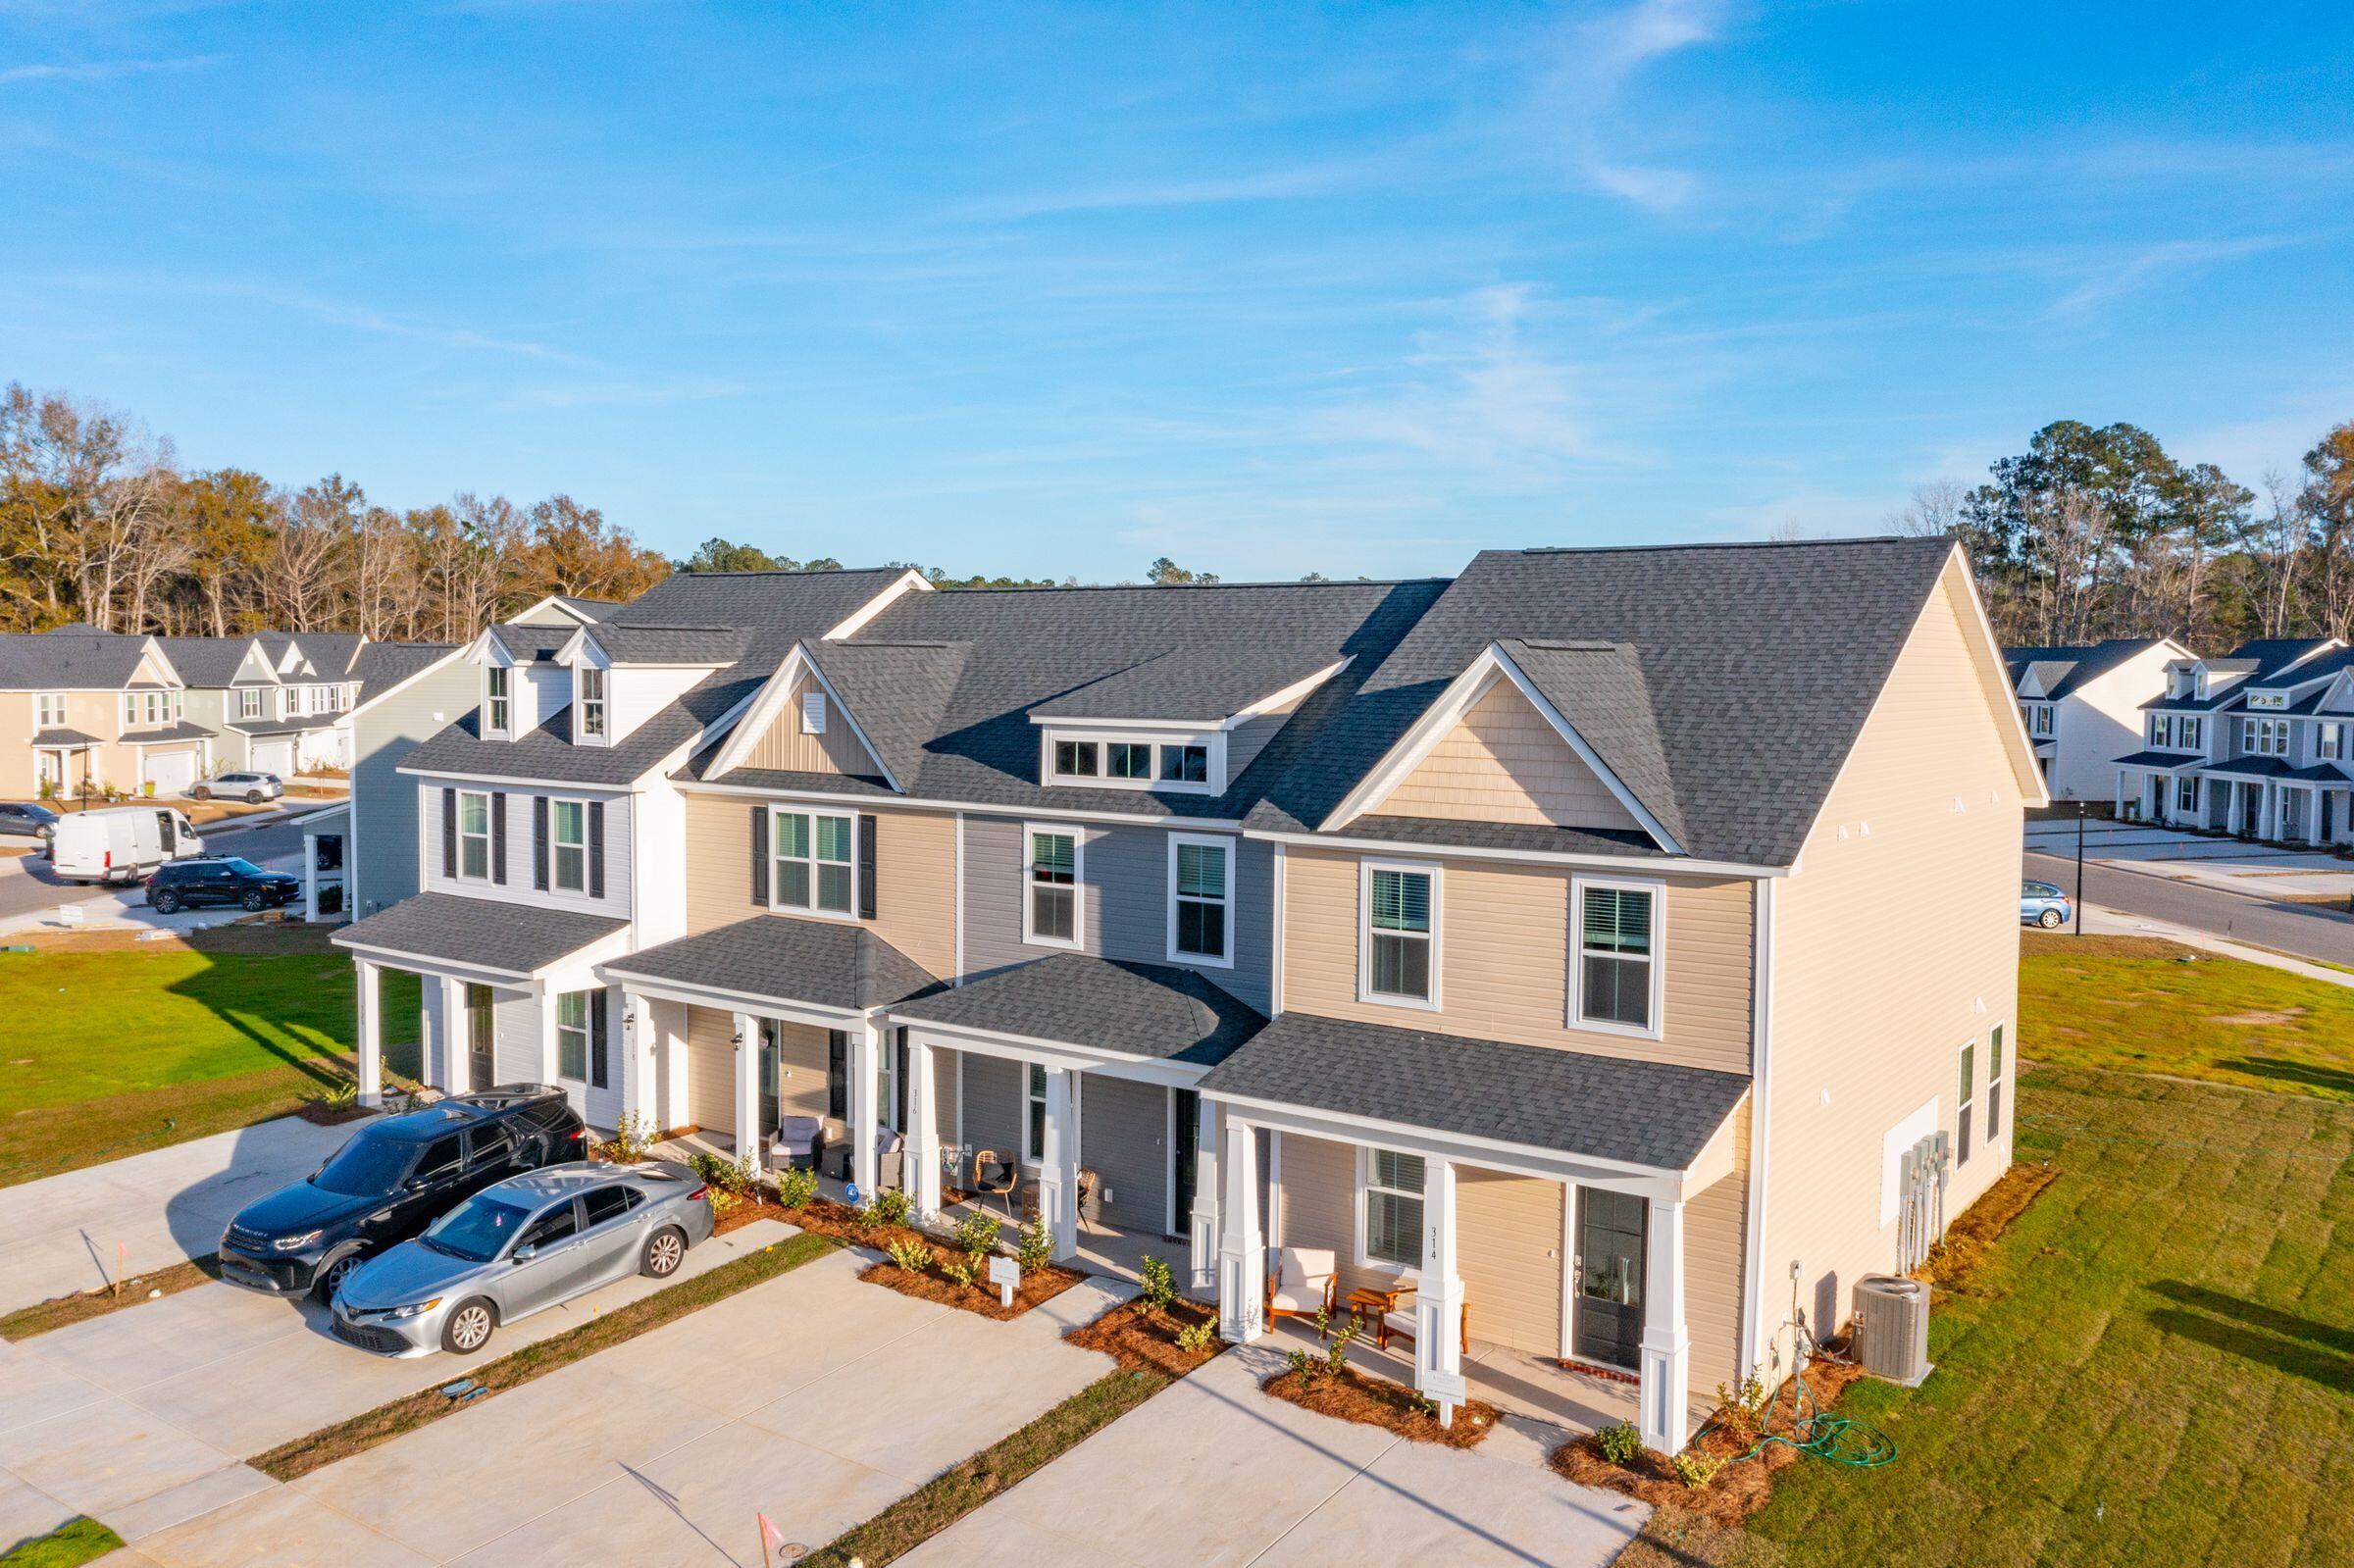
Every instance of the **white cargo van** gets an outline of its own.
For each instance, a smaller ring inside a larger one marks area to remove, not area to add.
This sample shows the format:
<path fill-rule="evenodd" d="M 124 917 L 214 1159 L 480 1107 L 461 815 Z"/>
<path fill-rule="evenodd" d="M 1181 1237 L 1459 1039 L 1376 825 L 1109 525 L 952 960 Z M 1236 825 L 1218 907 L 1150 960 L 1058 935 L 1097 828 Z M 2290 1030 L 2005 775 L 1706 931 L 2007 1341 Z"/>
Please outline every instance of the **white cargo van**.
<path fill-rule="evenodd" d="M 164 862 L 203 854 L 202 841 L 183 813 L 168 807 L 128 806 L 60 815 L 51 843 L 52 864 L 59 877 L 86 884 L 99 881 L 127 885 L 140 881 Z"/>

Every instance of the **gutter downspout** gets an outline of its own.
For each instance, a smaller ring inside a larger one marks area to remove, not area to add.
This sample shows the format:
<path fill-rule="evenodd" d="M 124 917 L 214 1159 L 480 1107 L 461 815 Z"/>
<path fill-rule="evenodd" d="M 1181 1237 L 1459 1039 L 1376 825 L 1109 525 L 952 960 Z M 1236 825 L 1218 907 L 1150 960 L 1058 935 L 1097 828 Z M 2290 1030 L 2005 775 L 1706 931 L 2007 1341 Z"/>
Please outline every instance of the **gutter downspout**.
<path fill-rule="evenodd" d="M 1741 1309 L 1742 1344 L 1739 1363 L 1746 1375 L 1757 1372 L 1764 1280 L 1764 1254 L 1770 1153 L 1774 938 L 1777 883 L 1763 878 L 1755 883 L 1757 903 L 1753 963 L 1753 1081 L 1745 1276 Z"/>

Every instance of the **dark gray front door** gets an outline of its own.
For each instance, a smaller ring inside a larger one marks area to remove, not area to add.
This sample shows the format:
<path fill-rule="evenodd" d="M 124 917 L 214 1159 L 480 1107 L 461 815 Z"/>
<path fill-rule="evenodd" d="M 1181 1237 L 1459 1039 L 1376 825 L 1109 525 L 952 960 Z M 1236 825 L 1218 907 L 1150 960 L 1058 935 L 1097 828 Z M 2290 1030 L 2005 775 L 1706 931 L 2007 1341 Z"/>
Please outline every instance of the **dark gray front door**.
<path fill-rule="evenodd" d="M 476 1090 L 487 1089 L 495 1085 L 493 991 L 489 986 L 469 984 L 466 992 L 466 1016 L 469 1055 L 469 1088 Z"/>
<path fill-rule="evenodd" d="M 1581 1187 L 1572 1345 L 1575 1356 L 1610 1366 L 1632 1368 L 1638 1365 L 1642 1331 L 1647 1206 L 1640 1197 Z"/>
<path fill-rule="evenodd" d="M 1173 1240 L 1190 1236 L 1190 1218 L 1197 1189 L 1199 1159 L 1199 1093 L 1190 1089 L 1172 1089 L 1174 1145 L 1172 1178 L 1173 1199 L 1170 1237 Z"/>

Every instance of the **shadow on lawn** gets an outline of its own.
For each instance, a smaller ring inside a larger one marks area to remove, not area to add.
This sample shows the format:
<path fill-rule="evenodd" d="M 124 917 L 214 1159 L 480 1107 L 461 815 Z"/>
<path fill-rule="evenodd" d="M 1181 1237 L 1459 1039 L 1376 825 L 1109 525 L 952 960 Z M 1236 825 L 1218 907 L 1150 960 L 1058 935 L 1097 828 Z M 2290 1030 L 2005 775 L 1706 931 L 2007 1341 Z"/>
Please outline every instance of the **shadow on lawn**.
<path fill-rule="evenodd" d="M 2271 1057 L 2226 1059 L 2218 1063 L 2220 1067 L 2354 1100 L 2354 1071 Z"/>
<path fill-rule="evenodd" d="M 2179 1305 L 2154 1308 L 2148 1315 L 2152 1324 L 2168 1334 L 2183 1337 L 2338 1391 L 2354 1380 L 2354 1331 L 2327 1324 L 2180 1281 L 2152 1282 L 2150 1290 Z"/>

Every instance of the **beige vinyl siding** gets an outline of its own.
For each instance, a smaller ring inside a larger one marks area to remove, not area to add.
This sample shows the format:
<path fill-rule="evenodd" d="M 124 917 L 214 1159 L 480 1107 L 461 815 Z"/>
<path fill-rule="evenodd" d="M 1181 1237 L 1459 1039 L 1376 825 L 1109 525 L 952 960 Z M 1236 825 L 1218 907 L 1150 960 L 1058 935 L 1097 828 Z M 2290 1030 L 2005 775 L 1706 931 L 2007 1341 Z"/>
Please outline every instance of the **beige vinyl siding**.
<path fill-rule="evenodd" d="M 1473 1338 L 1513 1348 L 1559 1356 L 1561 1340 L 1563 1272 L 1561 1253 L 1566 1189 L 1560 1183 L 1467 1167 L 1458 1167 L 1458 1270 L 1464 1283 Z"/>
<path fill-rule="evenodd" d="M 1240 779 L 1264 748 L 1281 730 L 1310 693 L 1304 694 L 1246 720 L 1229 733 L 1227 740 L 1227 777 L 1229 781 Z"/>
<path fill-rule="evenodd" d="M 697 1127 L 732 1138 L 736 1125 L 734 1023 L 731 1013 L 699 1007 L 690 1007 L 686 1046 L 688 1062 L 687 1103 L 689 1121 Z"/>
<path fill-rule="evenodd" d="M 953 975 L 955 959 L 955 822 L 946 813 L 869 809 L 877 819 L 876 932 L 933 975 L 946 978 Z M 741 921 L 763 911 L 751 901 L 751 812 L 760 802 L 747 797 L 689 791 L 685 803 L 686 931 L 690 936 Z"/>
<path fill-rule="evenodd" d="M 1746 1100 L 1736 1114 L 1732 1135 L 1737 1155 L 1736 1168 L 1701 1193 L 1687 1199 L 1684 1212 L 1686 1323 L 1690 1346 L 1688 1389 L 1695 1407 L 1714 1408 L 1717 1385 L 1733 1386 L 1741 1380 L 1740 1304 L 1747 1273 L 1745 1265 L 1748 1208 L 1748 1161 L 1750 1109 Z M 1786 1302 L 1788 1287 L 1786 1278 L 1778 1284 Z"/>
<path fill-rule="evenodd" d="M 828 1107 L 830 1043 L 828 1030 L 780 1020 L 777 1026 L 779 1064 L 777 1085 L 779 1115 L 826 1116 Z"/>
<path fill-rule="evenodd" d="M 2022 831 L 2021 780 L 2009 764 L 2003 728 L 2013 722 L 2001 669 L 1974 623 L 1959 566 L 1951 566 L 1907 642 L 1804 848 L 1800 869 L 1776 892 L 1771 1143 L 1762 1274 L 1768 1283 L 1759 1349 L 1786 1314 L 1787 1271 L 1792 1259 L 1803 1262 L 1801 1302 L 1819 1333 L 1852 1317 L 1855 1279 L 1895 1265 L 1895 1227 L 1880 1224 L 1884 1136 L 1931 1098 L 1943 1128 L 1954 1128 L 1958 1054 L 1965 1041 L 1978 1041 L 1976 1099 L 1982 1106 L 1986 1038 L 1997 1024 L 2017 1045 L 2019 939 L 2016 900 Z M 1945 1212 L 1958 1216 L 2008 1164 L 2012 1116 L 1996 1147 L 1983 1146 L 1983 1111 L 1976 1118 L 1980 1146 L 1955 1174 Z"/>
<path fill-rule="evenodd" d="M 1355 853 L 1294 846 L 1286 856 L 1285 1009 L 1369 1023 L 1745 1073 L 1749 1066 L 1754 890 L 1747 880 L 1677 878 L 1665 884 L 1663 1038 L 1651 1040 L 1567 1027 L 1571 871 L 1561 868 L 1401 855 L 1370 858 L 1431 861 L 1441 866 L 1441 1012 L 1400 1007 L 1357 999 L 1359 857 Z"/>
<path fill-rule="evenodd" d="M 1636 819 L 1510 681 L 1499 678 L 1458 723 L 1370 813 L 1378 815 L 1515 824 L 1615 829 L 1639 828 Z"/>
<path fill-rule="evenodd" d="M 787 705 L 755 742 L 744 767 L 791 772 L 881 777 L 882 770 L 857 737 L 842 708 L 827 696 L 826 731 L 821 734 L 806 734 L 801 731 L 802 698 L 808 691 L 824 691 L 812 676 L 805 674 L 793 685 Z"/>

